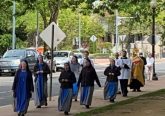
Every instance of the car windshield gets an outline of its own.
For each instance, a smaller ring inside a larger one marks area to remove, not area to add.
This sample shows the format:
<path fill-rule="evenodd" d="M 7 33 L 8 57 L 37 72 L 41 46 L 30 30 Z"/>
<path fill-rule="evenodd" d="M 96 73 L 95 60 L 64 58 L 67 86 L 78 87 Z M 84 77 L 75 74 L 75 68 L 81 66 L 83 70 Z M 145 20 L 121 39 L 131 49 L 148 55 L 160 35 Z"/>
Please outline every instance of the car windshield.
<path fill-rule="evenodd" d="M 53 56 L 54 54 L 54 57 L 68 57 L 68 52 L 54 52 Z"/>
<path fill-rule="evenodd" d="M 24 57 L 25 55 L 24 51 L 22 50 L 10 50 L 6 52 L 3 56 L 3 58 L 17 57 Z"/>

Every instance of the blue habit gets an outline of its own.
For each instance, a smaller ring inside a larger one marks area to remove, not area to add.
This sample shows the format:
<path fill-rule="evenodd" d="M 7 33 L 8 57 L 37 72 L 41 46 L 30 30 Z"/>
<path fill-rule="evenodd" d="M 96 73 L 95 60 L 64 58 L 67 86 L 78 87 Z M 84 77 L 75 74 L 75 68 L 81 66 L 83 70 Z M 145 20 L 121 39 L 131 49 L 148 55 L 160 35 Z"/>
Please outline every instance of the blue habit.
<path fill-rule="evenodd" d="M 116 82 L 108 82 L 107 86 L 108 90 L 107 97 L 111 98 L 115 98 L 116 96 L 116 94 L 118 87 Z"/>
<path fill-rule="evenodd" d="M 27 95 L 26 84 L 27 76 L 27 72 L 25 71 L 21 71 L 18 77 L 19 77 L 18 82 L 18 84 L 16 92 L 16 101 L 17 99 L 16 106 L 16 111 L 18 112 L 22 112 L 26 110 L 27 102 L 28 102 Z"/>
<path fill-rule="evenodd" d="M 62 89 L 61 98 L 61 105 L 64 106 L 64 104 L 65 104 L 69 93 L 69 89 Z"/>
<path fill-rule="evenodd" d="M 73 86 L 73 96 L 76 96 L 78 93 L 78 88 L 77 83 L 74 83 Z"/>
<path fill-rule="evenodd" d="M 37 83 L 37 89 L 39 100 L 42 101 L 44 96 L 43 94 L 44 94 L 43 81 L 43 74 L 41 73 L 38 74 Z M 42 71 L 42 64 L 39 64 L 38 66 L 40 71 L 41 69 Z"/>
<path fill-rule="evenodd" d="M 89 96 L 89 91 L 90 93 L 89 89 L 90 91 L 90 87 L 86 86 L 88 87 L 83 87 L 83 92 L 81 96 L 82 101 L 87 101 L 87 100 Z"/>

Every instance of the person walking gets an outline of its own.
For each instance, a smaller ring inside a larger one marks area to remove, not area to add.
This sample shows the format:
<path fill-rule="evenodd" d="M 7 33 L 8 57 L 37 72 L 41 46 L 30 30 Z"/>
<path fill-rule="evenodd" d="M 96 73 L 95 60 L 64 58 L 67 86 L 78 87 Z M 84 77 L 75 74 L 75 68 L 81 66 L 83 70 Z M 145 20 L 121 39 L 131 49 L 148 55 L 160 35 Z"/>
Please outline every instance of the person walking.
<path fill-rule="evenodd" d="M 144 66 L 144 63 L 142 59 L 138 56 L 135 54 L 132 61 L 131 75 L 130 84 L 129 83 L 130 89 L 133 89 L 133 92 L 138 91 L 136 92 L 141 92 L 140 87 L 143 87 L 145 82 L 144 79 L 143 72 L 144 68 L 143 70 Z"/>
<path fill-rule="evenodd" d="M 117 66 L 121 71 L 120 65 L 121 59 L 118 57 L 120 56 L 118 52 L 116 53 L 115 54 L 115 60 L 114 58 L 115 62 L 115 66 Z M 118 82 L 118 89 L 117 93 L 120 94 L 121 94 L 121 87 L 119 79 Z"/>
<path fill-rule="evenodd" d="M 81 70 L 81 66 L 78 62 L 78 60 L 77 56 L 74 55 L 71 60 L 70 65 L 71 71 L 74 72 L 76 79 L 77 80 L 78 80 Z M 78 92 L 79 88 L 77 87 L 77 83 L 76 81 L 73 85 L 73 100 L 74 98 L 76 102 L 77 100 Z"/>
<path fill-rule="evenodd" d="M 47 106 L 47 75 L 50 74 L 50 70 L 48 64 L 43 61 L 43 57 L 44 56 L 40 55 L 38 56 L 38 60 L 34 67 L 35 84 L 35 102 L 36 108 L 41 108 L 42 104 L 43 105 Z"/>
<path fill-rule="evenodd" d="M 89 107 L 91 104 L 93 95 L 94 87 L 94 81 L 96 81 L 96 82 L 100 88 L 101 86 L 101 85 L 95 70 L 92 65 L 91 62 L 91 60 L 87 58 L 88 59 L 84 59 L 83 67 L 80 74 L 78 82 L 77 86 L 78 85 L 79 88 L 80 84 L 81 84 L 80 102 L 80 105 L 85 105 L 87 109 L 88 107 L 89 109 Z"/>
<path fill-rule="evenodd" d="M 14 81 L 12 87 L 13 94 L 14 100 L 14 112 L 17 112 L 18 114 L 18 116 L 24 116 L 27 112 L 29 104 L 30 99 L 32 96 L 32 92 L 34 92 L 33 80 L 31 71 L 29 69 L 28 62 L 25 60 L 21 60 L 20 64 L 20 68 L 18 69 L 14 78 Z"/>
<path fill-rule="evenodd" d="M 146 59 L 147 62 L 146 67 L 147 80 L 150 80 L 148 81 L 152 80 L 153 76 L 153 67 L 154 59 L 151 54 L 152 53 L 149 53 L 147 58 Z"/>
<path fill-rule="evenodd" d="M 110 59 L 110 65 L 105 69 L 104 74 L 106 76 L 107 76 L 104 89 L 104 98 L 105 100 L 109 99 L 110 102 L 114 102 L 114 100 L 115 100 L 118 88 L 118 77 L 120 74 L 120 68 L 116 66 L 115 65 L 115 61 L 114 59 Z"/>
<path fill-rule="evenodd" d="M 58 110 L 60 111 L 64 111 L 64 114 L 67 115 L 69 114 L 67 113 L 71 111 L 70 110 L 72 102 L 73 90 L 72 91 L 73 85 L 74 82 L 75 84 L 76 80 L 74 73 L 71 71 L 69 63 L 65 63 L 64 65 L 64 69 L 61 73 L 59 79 L 60 85 L 61 83 L 59 96 L 58 101 Z"/>
<path fill-rule="evenodd" d="M 128 80 L 130 76 L 131 72 L 130 73 L 131 69 L 131 61 L 128 57 L 127 59 L 127 55 L 126 57 L 127 53 L 124 49 L 122 52 L 121 62 L 120 60 L 121 75 L 119 77 L 118 75 L 119 82 L 120 80 L 121 90 L 123 97 L 127 97 L 128 90 L 127 89 L 128 84 Z"/>
<path fill-rule="evenodd" d="M 85 59 L 89 59 L 93 67 L 94 67 L 94 63 L 92 59 L 89 58 L 89 51 L 85 50 L 84 52 L 83 50 L 83 57 L 80 62 L 80 65 L 83 66 L 84 60 Z"/>

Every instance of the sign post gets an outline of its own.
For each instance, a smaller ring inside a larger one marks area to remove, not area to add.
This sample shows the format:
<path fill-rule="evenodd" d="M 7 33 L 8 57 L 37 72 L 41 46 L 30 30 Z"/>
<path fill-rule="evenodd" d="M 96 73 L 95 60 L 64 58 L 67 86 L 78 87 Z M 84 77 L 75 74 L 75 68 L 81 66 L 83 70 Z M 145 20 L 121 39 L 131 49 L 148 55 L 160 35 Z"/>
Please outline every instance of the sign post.
<path fill-rule="evenodd" d="M 56 22 L 52 22 L 40 35 L 40 36 L 51 49 L 51 66 L 50 81 L 49 96 L 49 101 L 51 101 L 52 91 L 52 78 L 53 62 L 53 51 L 54 47 L 58 47 L 57 46 L 66 36 L 64 32 L 54 23 Z"/>
<path fill-rule="evenodd" d="M 127 35 L 120 35 L 119 37 L 122 43 L 122 51 L 124 47 L 123 46 L 126 36 Z"/>

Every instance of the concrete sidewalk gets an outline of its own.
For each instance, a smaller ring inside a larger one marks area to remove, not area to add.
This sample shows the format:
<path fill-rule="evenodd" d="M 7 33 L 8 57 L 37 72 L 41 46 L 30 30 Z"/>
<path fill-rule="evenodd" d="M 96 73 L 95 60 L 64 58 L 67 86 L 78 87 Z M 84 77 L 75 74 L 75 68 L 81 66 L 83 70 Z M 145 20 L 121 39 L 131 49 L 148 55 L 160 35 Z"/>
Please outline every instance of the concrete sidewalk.
<path fill-rule="evenodd" d="M 58 116 L 62 116 L 64 115 L 63 112 L 59 112 L 57 107 L 58 103 L 58 97 L 56 96 L 52 98 L 52 101 L 48 101 L 48 105 L 47 107 L 43 107 L 40 109 L 36 109 L 32 100 L 30 103 L 29 108 L 27 113 L 26 116 Z M 107 101 L 103 100 L 103 88 L 101 88 L 99 89 L 94 91 L 94 93 L 92 105 L 90 109 L 86 109 L 84 106 L 80 106 L 79 103 L 79 99 L 78 102 L 73 101 L 72 103 L 71 112 L 70 110 L 70 115 L 73 115 L 80 112 L 85 112 L 95 108 L 100 107 L 111 104 L 109 101 Z M 155 91 L 160 89 L 165 88 L 165 84 L 164 86 L 165 80 L 165 76 L 161 76 L 158 81 L 146 81 L 146 85 L 142 88 L 141 87 L 142 92 L 131 92 L 131 90 L 129 90 L 128 97 L 122 97 L 122 96 L 118 94 L 116 99 L 115 101 L 117 102 L 131 98 L 137 96 L 150 92 Z M 0 115 L 3 116 L 17 116 L 17 113 L 14 113 L 12 109 L 12 105 L 8 105 L 6 106 L 0 107 Z"/>

